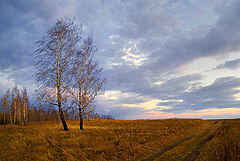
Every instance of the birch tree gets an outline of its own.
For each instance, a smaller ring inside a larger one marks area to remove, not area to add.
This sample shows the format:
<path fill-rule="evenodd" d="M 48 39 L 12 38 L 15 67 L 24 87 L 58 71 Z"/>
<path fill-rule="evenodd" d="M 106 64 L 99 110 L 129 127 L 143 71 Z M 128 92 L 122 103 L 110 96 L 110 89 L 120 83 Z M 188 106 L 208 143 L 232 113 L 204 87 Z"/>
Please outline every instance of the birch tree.
<path fill-rule="evenodd" d="M 68 92 L 70 88 L 71 76 L 70 77 L 72 67 L 71 63 L 74 55 L 78 49 L 81 38 L 81 34 L 82 28 L 77 25 L 69 19 L 60 19 L 62 20 L 57 20 L 56 24 L 48 31 L 46 35 L 41 38 L 37 43 L 39 45 L 38 49 L 34 53 L 34 57 L 37 61 L 35 66 L 36 70 L 35 79 L 39 87 L 38 91 L 39 95 L 38 99 L 42 102 L 46 102 L 53 105 L 57 106 L 62 124 L 65 131 L 68 131 L 68 127 L 65 120 L 64 111 L 65 105 L 68 101 Z"/>
<path fill-rule="evenodd" d="M 13 124 L 12 119 L 12 113 L 11 104 L 10 97 L 10 93 L 9 88 L 6 93 L 6 99 L 7 105 L 9 116 L 10 123 Z"/>
<path fill-rule="evenodd" d="M 22 106 L 23 119 L 24 125 L 27 125 L 29 118 L 28 119 L 29 113 L 29 103 L 28 99 L 27 92 L 26 88 L 23 88 L 22 95 L 22 104 L 23 108 Z"/>
<path fill-rule="evenodd" d="M 83 42 L 81 50 L 78 51 L 74 56 L 74 65 L 72 74 L 74 79 L 74 83 L 75 83 L 73 86 L 74 92 L 72 92 L 73 99 L 78 108 L 79 112 L 80 128 L 80 130 L 83 130 L 83 113 L 87 114 L 94 110 L 95 106 L 94 101 L 96 96 L 104 91 L 103 85 L 105 84 L 106 80 L 101 78 L 101 75 L 103 68 L 99 67 L 98 63 L 97 62 L 93 60 L 94 53 L 96 52 L 96 48 L 93 41 L 92 37 L 89 37 Z"/>
<path fill-rule="evenodd" d="M 6 94 L 2 95 L 1 101 L 1 105 L 3 114 L 3 123 L 5 126 L 6 122 L 6 105 L 7 107 L 6 99 L 6 95 L 4 95 Z"/>
<path fill-rule="evenodd" d="M 12 106 L 13 120 L 13 124 L 16 125 L 17 117 L 17 104 L 18 100 L 17 102 L 17 96 L 19 92 L 18 87 L 15 85 L 12 90 Z"/>

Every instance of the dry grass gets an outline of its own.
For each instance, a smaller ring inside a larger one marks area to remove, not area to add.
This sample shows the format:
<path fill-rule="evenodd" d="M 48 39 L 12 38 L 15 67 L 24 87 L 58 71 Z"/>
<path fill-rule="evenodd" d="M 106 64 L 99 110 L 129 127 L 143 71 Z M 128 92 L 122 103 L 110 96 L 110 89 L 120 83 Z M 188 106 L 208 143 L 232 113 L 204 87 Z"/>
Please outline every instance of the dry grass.
<path fill-rule="evenodd" d="M 30 123 L 29 126 L 18 126 L 8 125 L 6 126 L 0 125 L 0 160 L 132 160 L 137 158 L 158 148 L 160 148 L 199 129 L 206 126 L 209 122 L 201 120 L 179 119 L 171 119 L 167 120 L 145 120 L 131 121 L 109 120 L 95 120 L 85 121 L 85 131 L 79 131 L 79 123 L 76 121 L 67 121 L 70 129 L 68 132 L 62 131 L 59 123 L 55 122 L 42 122 Z"/>
<path fill-rule="evenodd" d="M 184 161 L 185 159 L 193 150 L 202 139 L 209 135 L 209 131 L 210 131 L 216 127 L 216 125 L 212 122 L 208 122 L 209 124 L 210 125 L 206 126 L 201 129 L 197 131 L 196 131 L 195 135 L 191 138 L 187 140 L 181 144 L 166 152 L 154 160 L 159 161 Z"/>
<path fill-rule="evenodd" d="M 217 130 L 214 138 L 206 144 L 205 148 L 202 151 L 197 160 L 202 161 L 240 161 L 240 119 L 235 119 L 237 120 L 228 120 L 224 121 L 223 125 Z"/>

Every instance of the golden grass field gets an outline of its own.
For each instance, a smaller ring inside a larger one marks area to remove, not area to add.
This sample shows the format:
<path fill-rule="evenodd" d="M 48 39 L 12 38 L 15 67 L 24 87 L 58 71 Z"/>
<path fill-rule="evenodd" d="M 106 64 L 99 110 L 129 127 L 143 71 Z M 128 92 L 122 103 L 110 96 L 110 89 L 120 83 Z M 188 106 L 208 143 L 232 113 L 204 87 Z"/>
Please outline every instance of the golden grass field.
<path fill-rule="evenodd" d="M 225 120 L 220 128 L 218 128 L 213 139 L 208 142 L 198 157 L 197 160 L 202 161 L 240 161 L 240 119 L 236 119 L 234 120 Z"/>
<path fill-rule="evenodd" d="M 175 160 L 181 160 L 181 156 L 186 155 L 189 153 L 186 149 L 190 149 L 192 144 L 201 138 L 204 134 L 204 129 L 211 129 L 214 121 L 191 119 L 168 119 L 166 120 L 136 120 L 132 121 L 118 120 L 92 120 L 84 122 L 84 131 L 79 131 L 79 121 L 68 121 L 69 131 L 62 131 L 60 122 L 35 122 L 31 123 L 27 126 L 9 125 L 0 125 L 0 160 L 139 160 L 155 151 L 156 149 L 160 149 L 194 132 L 199 131 L 194 137 L 188 140 L 165 153 L 155 160 L 169 160 L 170 156 Z M 217 135 L 212 140 L 208 142 L 199 156 L 198 159 L 210 159 L 205 156 L 212 154 L 219 150 L 217 147 L 222 143 L 221 136 L 222 135 L 221 128 L 216 131 Z M 228 137 L 240 136 L 239 120 L 228 121 L 221 126 L 232 125 L 230 126 L 234 132 Z"/>

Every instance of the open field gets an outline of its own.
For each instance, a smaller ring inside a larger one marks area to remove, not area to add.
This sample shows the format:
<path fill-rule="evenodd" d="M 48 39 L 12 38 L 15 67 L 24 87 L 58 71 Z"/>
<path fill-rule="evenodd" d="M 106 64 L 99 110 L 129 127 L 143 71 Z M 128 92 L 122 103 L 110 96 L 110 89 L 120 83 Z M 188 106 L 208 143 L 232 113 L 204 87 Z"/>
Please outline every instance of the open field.
<path fill-rule="evenodd" d="M 185 160 L 193 152 L 197 153 L 198 160 L 208 160 L 210 155 L 219 151 L 218 145 L 224 143 L 218 140 L 222 134 L 221 129 L 230 128 L 235 132 L 230 135 L 234 138 L 240 135 L 239 120 L 221 121 L 216 122 L 207 120 L 179 119 L 169 119 L 167 120 L 138 120 L 134 121 L 106 120 L 96 120 L 84 121 L 85 129 L 80 132 L 78 121 L 68 121 L 70 130 L 66 132 L 61 130 L 61 125 L 57 122 L 39 122 L 31 123 L 27 126 L 14 126 L 12 125 L 0 126 L 0 160 L 142 160 L 147 159 L 152 160 Z M 162 153 L 158 153 L 153 159 L 148 158 L 155 153 L 160 151 L 168 146 L 168 149 Z M 206 141 L 200 141 L 211 135 L 216 133 L 216 136 Z M 197 152 L 196 147 L 200 147 L 201 151 Z"/>

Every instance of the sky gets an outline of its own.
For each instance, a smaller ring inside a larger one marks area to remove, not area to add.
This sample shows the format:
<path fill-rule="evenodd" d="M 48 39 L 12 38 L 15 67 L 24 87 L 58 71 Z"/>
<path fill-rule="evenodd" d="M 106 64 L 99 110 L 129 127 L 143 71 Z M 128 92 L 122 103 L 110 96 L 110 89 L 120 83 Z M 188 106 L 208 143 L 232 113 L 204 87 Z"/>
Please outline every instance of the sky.
<path fill-rule="evenodd" d="M 104 69 L 103 74 L 108 80 L 105 93 L 97 98 L 96 112 L 103 114 L 109 114 L 118 119 L 153 119 L 176 118 L 201 118 L 205 119 L 226 118 L 239 118 L 240 112 L 240 6 L 239 0 L 116 0 L 24 0 L 0 0 L 0 94 L 15 85 L 25 86 L 30 94 L 34 94 L 35 84 L 33 77 L 35 60 L 33 60 L 32 54 L 37 48 L 35 42 L 45 35 L 48 29 L 55 24 L 57 19 L 67 17 L 75 20 L 83 25 L 85 35 L 91 35 L 98 49 L 94 57 Z"/>

